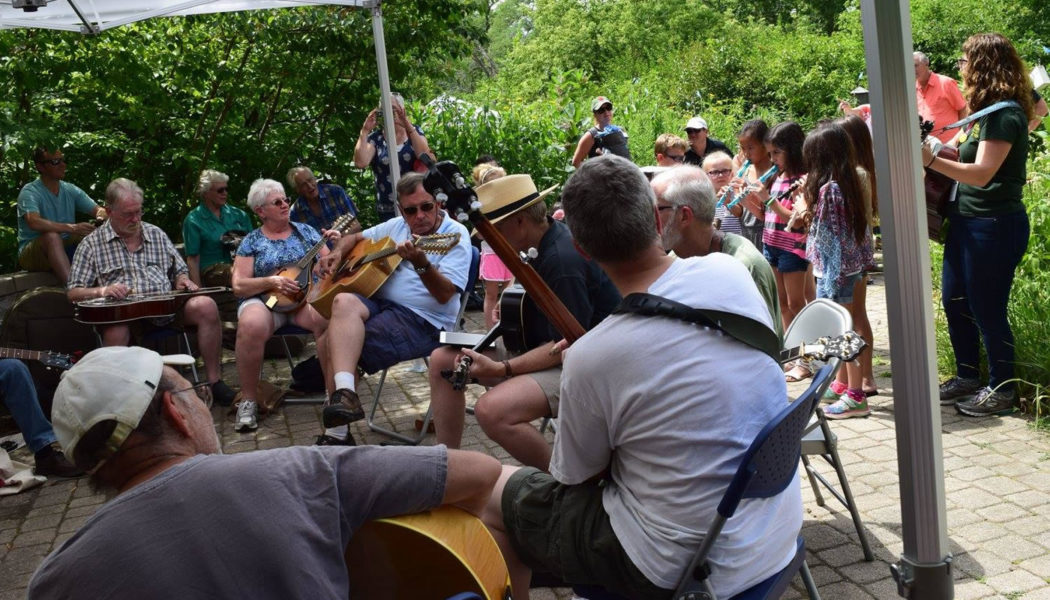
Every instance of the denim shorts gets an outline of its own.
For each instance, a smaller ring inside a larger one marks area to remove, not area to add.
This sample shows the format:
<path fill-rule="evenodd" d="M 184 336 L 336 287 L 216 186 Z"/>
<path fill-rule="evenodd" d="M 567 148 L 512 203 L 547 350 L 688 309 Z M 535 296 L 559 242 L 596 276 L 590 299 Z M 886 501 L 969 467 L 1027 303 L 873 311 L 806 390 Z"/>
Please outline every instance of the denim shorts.
<path fill-rule="evenodd" d="M 432 324 L 411 310 L 397 303 L 383 299 L 371 299 L 358 295 L 359 300 L 367 307 L 370 317 L 365 323 L 365 338 L 358 366 L 366 373 L 371 374 L 404 361 L 427 356 L 439 345 L 439 330 Z"/>
<path fill-rule="evenodd" d="M 762 252 L 766 259 L 772 267 L 781 273 L 801 272 L 807 270 L 810 263 L 793 252 L 779 248 L 773 247 L 769 245 L 764 245 Z"/>
<path fill-rule="evenodd" d="M 845 282 L 840 286 L 835 286 L 830 299 L 839 304 L 851 304 L 853 300 L 854 285 L 865 275 L 862 273 L 856 273 L 851 275 L 845 276 Z M 828 297 L 821 294 L 821 289 L 824 278 L 818 278 L 818 297 Z"/>

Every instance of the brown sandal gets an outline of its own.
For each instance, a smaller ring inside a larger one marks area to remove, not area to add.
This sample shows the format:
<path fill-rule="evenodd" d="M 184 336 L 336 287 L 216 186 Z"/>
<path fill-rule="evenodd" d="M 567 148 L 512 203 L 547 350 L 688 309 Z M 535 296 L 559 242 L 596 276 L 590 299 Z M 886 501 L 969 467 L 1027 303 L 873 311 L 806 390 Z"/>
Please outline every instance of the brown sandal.
<path fill-rule="evenodd" d="M 809 369 L 804 366 L 796 363 L 792 369 L 785 373 L 785 380 L 790 383 L 799 382 L 812 377 L 813 373 Z"/>

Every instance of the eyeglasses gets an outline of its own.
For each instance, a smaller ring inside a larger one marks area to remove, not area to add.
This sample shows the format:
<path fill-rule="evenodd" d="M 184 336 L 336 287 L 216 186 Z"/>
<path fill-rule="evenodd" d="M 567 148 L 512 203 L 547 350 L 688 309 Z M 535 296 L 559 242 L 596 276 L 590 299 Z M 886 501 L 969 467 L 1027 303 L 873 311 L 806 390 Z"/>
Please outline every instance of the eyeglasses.
<path fill-rule="evenodd" d="M 216 190 L 213 191 L 220 194 L 229 192 L 228 191 L 228 187 L 222 187 L 214 189 Z"/>
<path fill-rule="evenodd" d="M 961 68 L 968 63 L 968 59 L 964 57 L 960 57 L 956 60 L 956 64 L 958 68 Z"/>
<path fill-rule="evenodd" d="M 706 172 L 711 177 L 719 177 L 728 175 L 732 173 L 732 169 L 714 169 Z"/>
<path fill-rule="evenodd" d="M 211 388 L 211 384 L 205 381 L 184 389 L 172 391 L 172 395 L 191 391 L 203 402 L 206 407 L 210 409 L 213 404 L 213 398 Z"/>
<path fill-rule="evenodd" d="M 675 162 L 680 163 L 684 162 L 685 157 L 683 153 L 683 155 L 673 155 L 667 154 L 666 157 L 667 158 Z"/>
<path fill-rule="evenodd" d="M 707 131 L 704 129 L 686 129 L 687 135 L 690 135 L 697 134 L 703 131 Z"/>
<path fill-rule="evenodd" d="M 288 197 L 281 197 L 277 198 L 270 202 L 273 206 L 278 207 L 276 206 L 286 205 L 290 206 L 291 202 Z"/>
<path fill-rule="evenodd" d="M 661 212 L 667 210 L 675 210 L 677 207 L 673 205 L 663 205 L 665 206 L 658 205 L 657 208 L 658 212 Z"/>
<path fill-rule="evenodd" d="M 57 157 L 59 158 L 45 159 L 38 161 L 43 164 L 48 164 L 52 166 L 56 166 L 67 163 L 65 157 Z"/>
<path fill-rule="evenodd" d="M 425 202 L 417 206 L 400 207 L 405 216 L 414 216 L 420 211 L 428 213 L 434 210 L 436 204 L 432 202 Z"/>

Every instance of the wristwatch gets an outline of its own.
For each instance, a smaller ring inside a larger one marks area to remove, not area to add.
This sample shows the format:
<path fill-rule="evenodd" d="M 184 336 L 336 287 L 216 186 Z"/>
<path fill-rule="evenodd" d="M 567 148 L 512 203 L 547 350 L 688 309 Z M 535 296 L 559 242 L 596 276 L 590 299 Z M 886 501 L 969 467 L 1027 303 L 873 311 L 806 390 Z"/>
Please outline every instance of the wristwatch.
<path fill-rule="evenodd" d="M 420 267 L 414 267 L 414 271 L 418 274 L 421 275 L 425 274 L 432 266 L 429 260 L 424 266 Z"/>

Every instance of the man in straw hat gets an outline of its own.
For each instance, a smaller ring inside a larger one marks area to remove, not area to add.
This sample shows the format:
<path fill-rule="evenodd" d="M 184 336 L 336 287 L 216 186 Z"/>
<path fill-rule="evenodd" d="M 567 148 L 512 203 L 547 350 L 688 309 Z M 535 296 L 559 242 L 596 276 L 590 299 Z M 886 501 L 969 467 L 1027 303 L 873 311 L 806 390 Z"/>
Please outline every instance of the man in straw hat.
<path fill-rule="evenodd" d="M 484 519 L 495 533 L 510 567 L 515 591 L 528 585 L 531 568 L 539 568 L 571 584 L 596 584 L 632 599 L 668 598 L 699 546 L 740 459 L 752 440 L 786 402 L 786 386 L 778 363 L 765 353 L 720 332 L 677 319 L 614 313 L 566 350 L 561 389 L 563 401 L 549 473 L 505 466 Z M 580 249 L 599 263 L 621 293 L 647 292 L 698 308 L 731 312 L 773 327 L 770 315 L 745 267 L 723 253 L 678 260 L 665 254 L 656 229 L 653 191 L 638 168 L 617 156 L 604 156 L 586 162 L 567 182 L 562 197 L 567 222 Z M 802 524 L 801 495 L 797 479 L 776 497 L 744 503 L 722 531 L 711 557 L 711 582 L 719 598 L 730 597 L 783 568 L 795 554 L 795 541 Z"/>
<path fill-rule="evenodd" d="M 364 418 L 365 414 L 355 389 L 355 376 L 359 366 L 365 373 L 373 373 L 406 360 L 423 357 L 438 347 L 440 330 L 453 331 L 459 311 L 460 296 L 467 283 L 472 254 L 467 229 L 446 214 L 423 185 L 424 176 L 419 173 L 408 173 L 399 180 L 396 188 L 401 215 L 362 232 L 343 236 L 337 246 L 320 262 L 323 276 L 335 270 L 357 243 L 366 238 L 375 241 L 388 237 L 397 243 L 397 253 L 403 260 L 382 286 L 370 297 L 348 293 L 337 294 L 333 302 L 328 335 L 329 355 L 336 388 L 322 414 L 325 431 L 318 444 L 353 442 L 345 425 Z M 426 254 L 412 244 L 413 235 L 460 234 L 458 244 L 444 254 Z"/>
<path fill-rule="evenodd" d="M 485 355 L 463 350 L 473 361 L 469 375 L 492 387 L 476 402 L 475 415 L 484 432 L 522 463 L 547 470 L 551 454 L 550 446 L 531 422 L 545 416 L 557 416 L 561 367 L 560 355 L 551 352 L 553 342 L 563 338 L 534 305 L 526 299 L 521 318 L 528 328 L 524 333 L 524 346 L 531 350 L 513 357 L 500 348 Z M 479 186 L 476 191 L 484 213 L 515 250 L 523 252 L 535 247 L 538 253 L 531 263 L 539 275 L 583 327 L 589 329 L 606 317 L 619 301 L 619 294 L 596 263 L 583 257 L 575 248 L 568 228 L 562 223 L 548 218 L 543 198 L 555 188 L 539 192 L 529 175 L 509 175 Z M 437 440 L 453 448 L 459 447 L 464 424 L 464 392 L 455 390 L 441 375 L 442 370 L 454 368 L 459 356 L 459 350 L 444 346 L 431 353 L 429 377 Z M 515 317 L 504 313 L 503 320 Z"/>
<path fill-rule="evenodd" d="M 139 347 L 107 347 L 90 352 L 65 375 L 56 392 L 53 413 L 56 435 L 78 465 L 92 473 L 93 483 L 117 494 L 42 563 L 29 585 L 28 598 L 183 598 L 188 595 L 221 598 L 346 598 L 350 594 L 344 551 L 355 530 L 368 519 L 423 511 L 448 502 L 479 513 L 498 472 L 498 461 L 480 454 L 435 447 L 401 448 L 338 448 L 292 447 L 222 456 L 208 405 L 200 396 L 207 386 L 193 386 L 163 362 L 160 355 Z"/>

